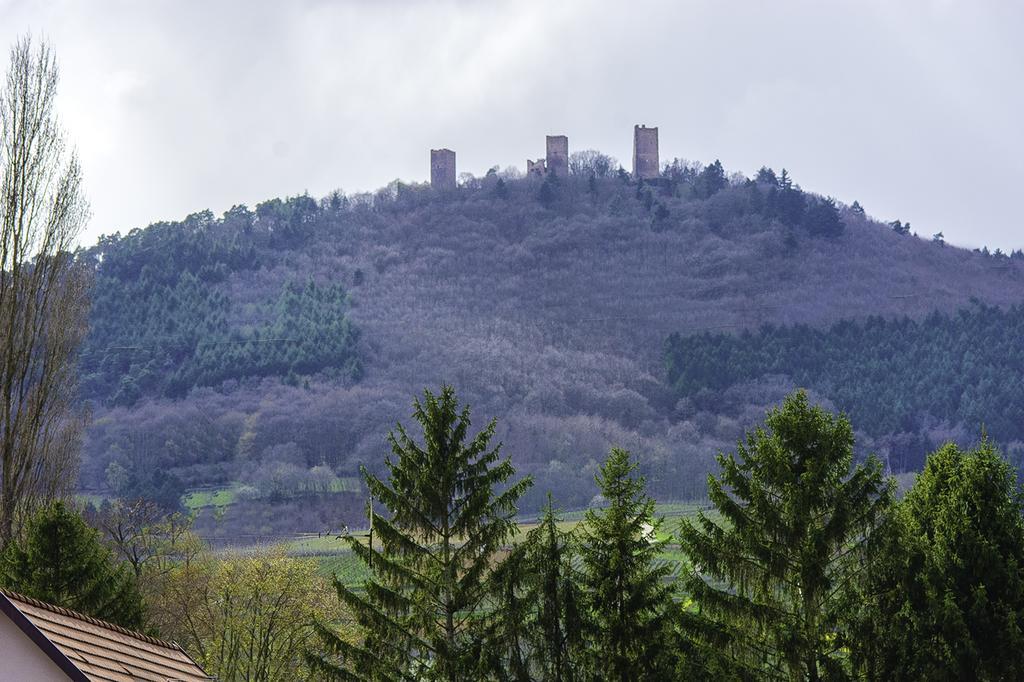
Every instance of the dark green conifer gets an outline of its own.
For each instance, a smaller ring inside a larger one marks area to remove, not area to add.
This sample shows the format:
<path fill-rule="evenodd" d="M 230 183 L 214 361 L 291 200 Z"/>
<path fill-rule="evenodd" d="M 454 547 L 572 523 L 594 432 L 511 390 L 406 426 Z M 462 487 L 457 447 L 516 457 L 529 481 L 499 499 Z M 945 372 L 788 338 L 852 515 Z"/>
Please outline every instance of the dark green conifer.
<path fill-rule="evenodd" d="M 851 470 L 854 434 L 847 419 L 809 405 L 804 391 L 789 395 L 781 408 L 769 411 L 764 426 L 750 433 L 734 454 L 718 456 L 721 474 L 709 476 L 709 497 L 720 519 L 703 513 L 681 525 L 680 544 L 693 563 L 683 582 L 695 605 L 684 617 L 684 625 L 702 651 L 708 673 L 727 670 L 731 676 L 785 680 L 845 679 L 851 671 L 845 648 L 849 646 L 856 592 L 867 537 L 882 519 L 892 497 L 875 458 Z"/>
<path fill-rule="evenodd" d="M 144 616 L 143 601 L 133 574 L 128 565 L 119 563 L 111 551 L 102 544 L 98 531 L 88 526 L 79 514 L 62 503 L 58 502 L 40 510 L 28 523 L 22 538 L 16 539 L 9 544 L 0 558 L 0 585 L 13 591 L 132 629 L 142 629 Z"/>
<path fill-rule="evenodd" d="M 1024 499 L 1012 469 L 989 440 L 984 440 L 976 449 L 965 451 L 950 443 L 929 456 L 924 470 L 898 507 L 876 547 L 864 589 L 865 628 L 854 642 L 854 656 L 868 680 L 1024 680 Z"/>
<path fill-rule="evenodd" d="M 656 566 L 653 562 L 666 543 L 656 537 L 662 521 L 653 517 L 654 501 L 645 494 L 645 478 L 635 475 L 636 465 L 626 450 L 614 448 L 595 479 L 607 505 L 599 511 L 589 510 L 581 527 L 580 550 L 582 562 L 579 579 L 587 615 L 586 634 L 587 661 L 585 679 L 619 682 L 668 679 L 674 663 L 668 635 L 672 610 L 671 589 L 664 581 L 669 569 L 666 565 Z"/>
<path fill-rule="evenodd" d="M 553 682 L 571 682 L 581 678 L 578 671 L 582 664 L 583 628 L 580 591 L 572 564 L 576 554 L 572 537 L 558 528 L 559 520 L 550 494 L 540 524 L 529 532 L 525 543 L 527 564 L 530 568 L 531 595 L 536 606 L 530 625 L 530 637 L 532 656 L 541 679 Z"/>
<path fill-rule="evenodd" d="M 327 655 L 310 654 L 310 664 L 320 673 L 338 680 L 472 680 L 478 668 L 483 626 L 493 589 L 494 572 L 500 550 L 515 530 L 516 501 L 532 482 L 528 479 L 509 484 L 515 471 L 508 459 L 500 459 L 500 446 L 490 445 L 496 423 L 493 419 L 479 434 L 469 438 L 470 414 L 468 406 L 460 410 L 453 387 L 443 386 L 438 396 L 425 390 L 423 402 L 414 401 L 414 417 L 423 428 L 423 445 L 416 442 L 400 424 L 388 435 L 394 457 L 387 460 L 388 480 L 363 472 L 371 496 L 388 511 L 369 514 L 375 547 L 351 538 L 351 547 L 373 573 L 361 591 L 351 590 L 335 579 L 338 595 L 356 619 L 360 632 L 352 642 L 324 625 L 317 626 Z"/>

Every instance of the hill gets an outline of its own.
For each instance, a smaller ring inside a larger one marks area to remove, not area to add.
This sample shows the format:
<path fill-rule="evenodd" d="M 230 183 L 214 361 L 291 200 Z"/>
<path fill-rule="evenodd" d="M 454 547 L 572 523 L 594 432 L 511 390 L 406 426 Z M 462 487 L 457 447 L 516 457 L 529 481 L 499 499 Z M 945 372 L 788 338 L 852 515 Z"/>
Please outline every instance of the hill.
<path fill-rule="evenodd" d="M 592 176 L 586 168 L 564 180 L 525 178 L 492 172 L 443 195 L 423 186 L 394 183 L 374 194 L 271 200 L 250 210 L 239 205 L 218 219 L 208 212 L 102 239 L 84 254 L 96 268 L 92 332 L 82 355 L 83 395 L 94 411 L 82 468 L 82 486 L 104 493 L 145 494 L 172 506 L 186 489 L 201 485 L 231 486 L 234 504 L 219 526 L 265 533 L 292 526 L 308 529 L 359 509 L 356 499 L 338 502 L 338 481 L 355 477 L 361 464 L 378 471 L 387 452 L 384 436 L 397 420 L 407 421 L 412 397 L 424 388 L 450 381 L 473 407 L 477 423 L 499 416 L 499 435 L 520 471 L 538 479 L 527 508 L 552 489 L 563 507 L 586 504 L 595 492 L 592 475 L 610 445 L 618 443 L 639 453 L 654 494 L 666 499 L 700 498 L 715 451 L 728 447 L 795 383 L 806 384 L 818 398 L 844 406 L 836 381 L 794 368 L 792 355 L 767 369 L 702 361 L 705 375 L 729 377 L 681 387 L 677 367 L 688 364 L 681 339 L 706 333 L 742 349 L 760 328 L 822 330 L 842 320 L 924 320 L 934 311 L 950 315 L 977 302 L 1005 309 L 1024 295 L 1024 259 L 964 250 L 899 232 L 842 203 L 804 193 L 788 177 L 763 169 L 755 179 L 727 176 L 719 163 L 705 167 L 675 161 L 657 183 L 636 184 L 623 175 Z M 918 461 L 933 440 L 977 434 L 965 413 L 950 412 L 880 427 L 864 412 L 859 447 L 880 451 L 894 462 Z M 962 392 L 981 379 L 953 370 L 944 377 Z M 857 343 L 872 344 L 870 327 Z"/>

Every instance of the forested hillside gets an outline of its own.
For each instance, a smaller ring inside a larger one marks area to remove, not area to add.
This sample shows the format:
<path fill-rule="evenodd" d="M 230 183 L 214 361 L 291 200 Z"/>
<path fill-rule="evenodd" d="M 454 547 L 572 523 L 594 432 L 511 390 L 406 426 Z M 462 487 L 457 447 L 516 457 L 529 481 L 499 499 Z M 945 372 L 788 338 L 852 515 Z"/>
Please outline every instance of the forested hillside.
<path fill-rule="evenodd" d="M 1024 258 L 960 250 L 871 219 L 859 208 L 803 192 L 787 175 L 762 169 L 754 179 L 727 175 L 722 166 L 672 163 L 658 183 L 637 184 L 593 155 L 576 158 L 570 178 L 542 180 L 499 171 L 466 182 L 451 195 L 397 182 L 372 195 L 303 196 L 232 209 L 218 219 L 208 212 L 106 238 L 84 253 L 96 270 L 91 332 L 82 355 L 82 391 L 93 412 L 81 474 L 83 487 L 102 493 L 147 495 L 173 506 L 187 488 L 231 484 L 238 500 L 217 524 L 259 532 L 334 521 L 339 505 L 320 505 L 319 497 L 344 489 L 361 464 L 379 473 L 388 450 L 383 436 L 421 388 L 451 381 L 480 418 L 499 416 L 498 434 L 519 471 L 537 478 L 522 507 L 535 511 L 548 489 L 557 490 L 561 506 L 585 505 L 596 492 L 592 476 L 610 445 L 624 445 L 637 453 L 655 496 L 676 499 L 700 496 L 716 450 L 731 447 L 741 430 L 798 383 L 839 406 L 858 404 L 859 449 L 876 449 L 893 464 L 918 462 L 937 438 L 977 435 L 969 396 L 1013 369 L 975 348 L 968 363 L 931 331 L 939 318 L 962 349 L 989 342 L 1008 344 L 1021 312 L 979 308 L 972 299 L 1000 308 L 1018 304 L 1024 293 Z M 874 383 L 848 384 L 850 351 L 889 362 L 871 378 L 927 353 L 935 368 L 925 381 L 908 370 L 891 373 L 892 382 L 916 382 L 876 394 Z M 956 335 L 960 309 L 970 307 L 986 326 Z M 1020 434 L 991 423 L 994 437 L 1011 440 Z M 1013 416 L 984 405 L 987 420 Z M 919 394 L 942 385 L 942 401 Z"/>
<path fill-rule="evenodd" d="M 922 320 L 870 318 L 863 321 L 843 321 L 823 330 L 800 325 L 784 327 L 766 326 L 755 333 L 682 335 L 672 334 L 666 344 L 667 378 L 681 396 L 695 401 L 702 409 L 714 411 L 719 396 L 730 387 L 778 374 L 800 385 L 813 387 L 845 411 L 862 430 L 877 437 L 900 433 L 923 437 L 932 429 L 951 432 L 963 440 L 984 429 L 990 436 L 1015 443 L 1024 439 L 1024 306 L 1018 304 L 1004 310 L 977 303 L 952 315 L 934 312 Z M 905 446 L 897 451 L 898 461 L 889 463 L 897 470 L 920 468 L 925 454 Z"/>

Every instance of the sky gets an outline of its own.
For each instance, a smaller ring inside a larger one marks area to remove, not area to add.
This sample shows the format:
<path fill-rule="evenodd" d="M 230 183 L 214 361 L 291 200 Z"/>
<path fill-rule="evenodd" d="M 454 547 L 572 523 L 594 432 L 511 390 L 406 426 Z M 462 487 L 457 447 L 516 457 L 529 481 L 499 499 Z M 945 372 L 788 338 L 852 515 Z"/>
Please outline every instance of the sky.
<path fill-rule="evenodd" d="M 429 176 L 429 148 L 455 149 L 459 170 L 481 175 L 493 166 L 525 168 L 525 159 L 543 156 L 545 134 L 566 134 L 573 150 L 596 148 L 630 165 L 633 124 L 659 126 L 662 162 L 678 157 L 707 164 L 719 158 L 728 170 L 752 175 L 763 165 L 787 170 L 803 189 L 862 204 L 876 219 L 908 221 L 921 236 L 942 232 L 950 243 L 973 247 L 1024 249 L 1024 223 L 1018 203 L 1024 172 L 1024 3 L 980 0 L 806 0 L 544 1 L 396 0 L 267 2 L 0 0 L 0 45 L 9 45 L 26 32 L 50 41 L 61 66 L 59 114 L 83 164 L 93 216 L 82 241 L 209 209 L 219 215 L 232 206 L 308 192 L 317 198 L 339 188 L 349 193 L 374 190 L 396 179 L 422 182 Z"/>

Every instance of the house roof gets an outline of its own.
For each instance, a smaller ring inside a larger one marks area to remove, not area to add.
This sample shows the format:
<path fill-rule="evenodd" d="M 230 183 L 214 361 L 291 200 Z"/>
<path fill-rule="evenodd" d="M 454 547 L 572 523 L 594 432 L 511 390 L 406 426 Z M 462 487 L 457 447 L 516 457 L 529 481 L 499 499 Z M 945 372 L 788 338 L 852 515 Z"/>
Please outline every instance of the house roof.
<path fill-rule="evenodd" d="M 0 588 L 0 611 L 8 617 L 72 679 L 81 682 L 199 682 L 213 679 L 176 643 L 163 641 L 107 622 Z"/>

